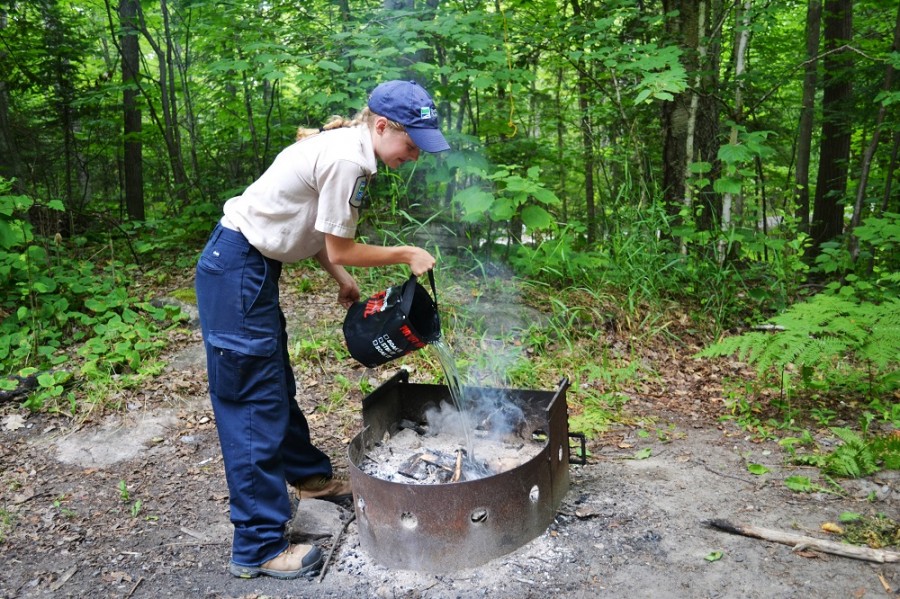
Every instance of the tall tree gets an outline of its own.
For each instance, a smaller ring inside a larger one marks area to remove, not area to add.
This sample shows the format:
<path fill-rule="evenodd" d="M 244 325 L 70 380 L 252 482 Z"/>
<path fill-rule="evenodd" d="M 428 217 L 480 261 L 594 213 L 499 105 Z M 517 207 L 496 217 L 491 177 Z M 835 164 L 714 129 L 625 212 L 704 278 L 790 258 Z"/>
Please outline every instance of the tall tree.
<path fill-rule="evenodd" d="M 584 178 L 584 195 L 586 206 L 587 243 L 591 246 L 595 240 L 596 228 L 596 218 L 594 176 L 595 169 L 594 138 L 592 119 L 590 76 L 590 63 L 581 57 L 575 62 L 578 73 L 577 91 L 579 111 L 581 118 L 581 146 Z M 592 18 L 591 2 L 582 0 L 571 0 L 574 17 L 580 21 L 585 21 Z M 579 40 L 580 45 L 586 44 L 587 40 Z"/>
<path fill-rule="evenodd" d="M 123 170 L 125 203 L 128 216 L 133 220 L 142 220 L 146 217 L 143 191 L 143 162 L 141 109 L 138 103 L 139 87 L 139 53 L 138 20 L 139 0 L 121 0 L 118 8 L 121 28 L 120 44 L 122 56 L 123 107 L 124 153 Z"/>
<path fill-rule="evenodd" d="M 718 149 L 719 111 L 716 96 L 718 81 L 719 44 L 715 43 L 721 23 L 712 9 L 719 4 L 710 0 L 663 0 L 663 9 L 667 16 L 666 29 L 669 39 L 683 47 L 682 62 L 692 85 L 685 91 L 676 95 L 673 101 L 662 104 L 663 145 L 663 191 L 667 211 L 672 215 L 678 215 L 686 198 L 690 198 L 692 206 L 699 214 L 697 222 L 702 229 L 710 230 L 720 211 L 720 200 L 707 183 L 696 197 L 689 195 L 687 174 L 695 163 L 703 163 L 713 170 Z"/>
<path fill-rule="evenodd" d="M 812 223 L 810 228 L 813 245 L 811 249 L 812 255 L 816 255 L 822 243 L 835 239 L 843 232 L 844 204 L 847 185 L 852 127 L 851 97 L 852 57 L 848 46 L 852 35 L 852 0 L 827 0 L 824 5 L 824 59 L 821 145 Z"/>
<path fill-rule="evenodd" d="M 867 194 L 868 181 L 872 166 L 873 158 L 878 146 L 887 111 L 887 97 L 881 101 L 877 114 L 874 130 L 869 144 L 863 154 L 854 207 L 849 229 L 851 233 L 860 222 L 865 198 Z M 885 95 L 890 94 L 893 90 L 895 71 L 893 64 L 888 63 L 885 74 L 882 89 Z M 891 51 L 896 55 L 900 50 L 900 4 L 898 10 L 895 22 Z M 859 255 L 859 240 L 855 235 L 851 235 L 850 251 L 852 259 L 856 261 Z"/>
<path fill-rule="evenodd" d="M 171 30 L 168 6 L 165 0 L 160 0 L 160 12 L 162 20 L 162 40 L 157 40 L 149 28 L 140 3 L 137 1 L 137 22 L 140 31 L 155 53 L 159 72 L 158 83 L 162 119 L 158 117 L 152 104 L 148 104 L 154 120 L 160 128 L 165 145 L 173 182 L 173 194 L 183 205 L 187 204 L 189 187 L 182 154 L 182 147 L 178 117 L 178 99 L 174 61 L 174 43 Z"/>
<path fill-rule="evenodd" d="M 794 181 L 795 214 L 798 222 L 798 229 L 803 232 L 809 232 L 809 172 L 811 153 L 817 83 L 819 39 L 820 35 L 822 6 L 820 0 L 809 0 L 806 19 L 806 60 L 804 64 L 804 73 L 801 110 L 798 129 L 796 167 Z"/>
<path fill-rule="evenodd" d="M 734 70 L 735 80 L 735 95 L 729 139 L 729 144 L 737 146 L 739 128 L 744 118 L 743 111 L 743 78 L 745 70 L 750 31 L 750 18 L 751 0 L 743 0 L 743 5 L 736 5 L 735 16 Z M 732 228 L 732 215 L 733 209 L 739 216 L 742 212 L 743 192 L 735 196 L 729 190 L 723 194 L 720 227 L 724 233 Z M 719 241 L 718 253 L 720 262 L 725 261 L 725 238 Z"/>
<path fill-rule="evenodd" d="M 15 179 L 16 191 L 21 194 L 24 190 L 24 181 L 21 176 L 22 172 L 22 165 L 15 136 L 13 132 L 10 110 L 9 79 L 11 75 L 11 70 L 5 67 L 0 70 L 0 155 L 5 156 L 0 162 L 0 176 Z M 8 27 L 8 13 L 5 5 L 0 7 L 0 37 Z M 5 45 L 0 45 L 0 65 L 8 65 L 9 53 Z"/>

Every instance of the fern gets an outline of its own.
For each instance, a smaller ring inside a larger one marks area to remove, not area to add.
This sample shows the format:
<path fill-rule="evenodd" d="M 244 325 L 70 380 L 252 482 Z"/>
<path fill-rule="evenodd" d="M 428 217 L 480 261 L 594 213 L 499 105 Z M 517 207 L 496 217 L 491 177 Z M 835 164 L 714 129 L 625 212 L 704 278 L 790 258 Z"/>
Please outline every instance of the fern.
<path fill-rule="evenodd" d="M 870 475 L 881 470 L 891 470 L 900 468 L 900 437 L 893 435 L 867 438 L 848 428 L 834 427 L 831 432 L 842 442 L 830 453 L 819 453 L 811 455 L 798 456 L 793 459 L 794 463 L 813 466 L 821 469 L 823 473 L 846 478 L 858 478 Z"/>
<path fill-rule="evenodd" d="M 871 446 L 876 457 L 881 463 L 881 467 L 885 470 L 900 470 L 900 435 L 890 434 L 886 436 L 878 438 L 872 441 Z"/>
<path fill-rule="evenodd" d="M 834 450 L 827 458 L 822 467 L 824 472 L 838 476 L 853 478 L 857 478 L 871 474 L 878 471 L 877 457 L 871 445 L 857 433 L 847 428 L 836 427 L 831 430 L 843 443 Z"/>
<path fill-rule="evenodd" d="M 770 322 L 779 328 L 775 333 L 752 332 L 722 339 L 699 352 L 696 357 L 735 356 L 740 360 L 756 367 L 757 373 L 761 375 L 773 368 L 781 371 L 790 364 L 811 369 L 829 368 L 839 360 L 849 360 L 870 365 L 888 386 L 896 385 L 895 367 L 900 359 L 900 299 L 892 299 L 879 304 L 861 303 L 836 295 L 820 294 L 803 303 L 796 304 Z"/>

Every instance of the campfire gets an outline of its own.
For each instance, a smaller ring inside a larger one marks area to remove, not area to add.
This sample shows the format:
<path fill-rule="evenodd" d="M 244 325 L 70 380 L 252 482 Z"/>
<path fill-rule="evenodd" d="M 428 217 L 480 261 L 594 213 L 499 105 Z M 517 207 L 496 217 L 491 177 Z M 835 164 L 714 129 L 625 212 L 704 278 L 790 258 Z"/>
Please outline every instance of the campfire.
<path fill-rule="evenodd" d="M 526 435 L 527 424 L 522 411 L 510 407 L 494 409 L 474 427 L 472 443 L 475 455 L 470 455 L 457 429 L 465 423 L 452 424 L 466 417 L 447 402 L 439 408 L 425 411 L 425 421 L 419 422 L 403 419 L 397 422 L 371 450 L 367 452 L 360 468 L 364 473 L 384 480 L 414 484 L 441 484 L 475 480 L 510 470 L 534 458 L 545 444 L 546 439 L 538 435 Z"/>
<path fill-rule="evenodd" d="M 384 566 L 441 573 L 479 565 L 520 547 L 546 530 L 568 489 L 569 438 L 565 394 L 569 382 L 564 378 L 555 391 L 492 389 L 468 389 L 480 398 L 504 400 L 478 402 L 492 407 L 471 414 L 471 433 L 466 441 L 452 425 L 460 425 L 461 414 L 450 407 L 447 386 L 408 383 L 408 374 L 403 370 L 370 394 L 363 402 L 364 429 L 349 444 L 350 473 L 361 546 Z"/>

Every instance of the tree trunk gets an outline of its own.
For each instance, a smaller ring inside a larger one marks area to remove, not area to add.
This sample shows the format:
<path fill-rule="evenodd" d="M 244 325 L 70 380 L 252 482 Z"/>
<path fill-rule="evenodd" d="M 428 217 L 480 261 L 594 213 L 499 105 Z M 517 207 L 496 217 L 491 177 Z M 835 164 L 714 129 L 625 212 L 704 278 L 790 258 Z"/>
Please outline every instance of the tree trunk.
<path fill-rule="evenodd" d="M 713 16 L 711 0 L 662 0 L 665 14 L 677 12 L 677 16 L 667 19 L 666 26 L 668 39 L 679 42 L 684 50 L 682 60 L 689 79 L 695 81 L 693 86 L 662 105 L 663 153 L 663 192 L 667 213 L 676 217 L 687 202 L 697 214 L 697 227 L 706 230 L 712 229 L 720 211 L 718 197 L 713 191 L 710 183 L 697 190 L 688 190 L 692 165 L 699 162 L 711 165 L 703 178 L 712 181 L 718 169 L 716 157 L 718 149 L 718 105 L 715 99 L 718 77 L 719 46 L 715 41 L 720 24 L 713 27 L 709 25 Z"/>
<path fill-rule="evenodd" d="M 852 33 L 852 0 L 826 0 L 825 5 L 824 47 L 825 51 L 823 83 L 823 121 L 820 150 L 820 158 L 811 228 L 812 245 L 811 256 L 819 254 L 821 244 L 834 239 L 842 233 L 844 205 L 847 183 L 851 138 L 850 105 L 852 94 L 850 83 L 852 76 L 851 54 L 847 49 L 839 49 L 850 41 Z"/>
<path fill-rule="evenodd" d="M 562 93 L 564 77 L 564 71 L 562 67 L 558 67 L 556 87 L 554 97 L 557 118 L 556 135 L 556 155 L 559 183 L 559 188 L 558 195 L 561 200 L 561 220 L 564 224 L 568 224 L 568 195 L 566 192 L 566 169 L 564 160 L 566 155 L 564 142 L 565 124 L 563 117 L 565 113 L 562 107 Z"/>
<path fill-rule="evenodd" d="M 583 59 L 579 58 L 576 67 L 578 71 L 578 100 L 581 117 L 582 156 L 585 183 L 587 245 L 592 246 L 595 240 L 596 226 L 596 216 L 594 182 L 594 164 L 593 139 L 590 97 L 591 88 L 587 70 L 589 66 Z M 573 13 L 576 19 L 588 18 L 589 14 L 584 16 L 580 0 L 572 0 Z"/>
<path fill-rule="evenodd" d="M 188 145 L 191 161 L 191 168 L 195 178 L 201 171 L 197 150 L 202 146 L 191 90 L 191 81 L 188 71 L 188 65 L 192 63 L 191 46 L 191 8 L 184 8 L 182 14 L 188 15 L 181 19 L 186 31 L 184 45 L 179 44 L 177 40 L 173 40 L 174 65 L 178 70 L 184 108 L 184 118 L 185 126 L 188 136 Z M 205 201 L 207 195 L 206 190 L 198 184 L 193 186 Z"/>
<path fill-rule="evenodd" d="M 744 0 L 743 6 L 736 11 L 735 20 L 735 29 L 736 35 L 734 55 L 735 65 L 735 100 L 732 118 L 732 123 L 729 139 L 730 145 L 736 145 L 738 141 L 739 126 L 743 121 L 743 98 L 742 79 L 745 69 L 747 48 L 749 40 L 749 13 L 751 5 L 751 0 Z M 735 199 L 730 192 L 723 193 L 720 227 L 723 233 L 730 231 L 733 225 L 732 208 L 736 208 L 739 215 L 742 211 L 742 194 Z M 719 239 L 718 248 L 718 259 L 720 264 L 724 263 L 726 256 L 726 241 L 724 237 Z"/>
<path fill-rule="evenodd" d="M 873 158 L 879 142 L 881 130 L 884 123 L 887 107 L 886 103 L 882 101 L 877 114 L 872 138 L 863 155 L 853 214 L 851 220 L 849 229 L 851 233 L 850 246 L 851 259 L 855 262 L 859 254 L 859 240 L 852 232 L 860 222 L 865 198 L 867 185 Z M 888 63 L 885 74 L 882 90 L 889 94 L 893 88 L 894 70 L 892 63 Z M 892 52 L 897 53 L 900 49 L 900 6 L 898 10 L 895 26 L 892 47 Z"/>
<path fill-rule="evenodd" d="M 809 0 L 806 23 L 806 60 L 803 86 L 802 105 L 798 129 L 797 153 L 794 186 L 795 211 L 799 231 L 809 233 L 809 173 L 817 80 L 817 69 L 822 7 L 820 0 Z"/>
<path fill-rule="evenodd" d="M 894 178 L 894 174 L 897 168 L 898 160 L 898 155 L 900 155 L 900 131 L 895 130 L 893 133 L 893 141 L 889 165 L 885 175 L 886 184 L 882 198 L 881 211 L 885 212 L 889 211 L 896 212 L 900 209 L 900 202 L 893 207 L 890 205 L 892 184 Z"/>
<path fill-rule="evenodd" d="M 189 186 L 182 153 L 183 144 L 181 138 L 176 79 L 175 56 L 175 43 L 172 35 L 169 11 L 166 0 L 160 0 L 161 13 L 163 18 L 163 27 L 165 47 L 165 58 L 166 70 L 164 75 L 161 71 L 161 82 L 163 75 L 167 77 L 166 89 L 161 91 L 169 93 L 165 94 L 164 106 L 168 109 L 163 111 L 168 133 L 167 138 L 171 140 L 170 159 L 173 163 L 172 169 L 175 186 L 174 194 L 183 206 L 187 205 Z"/>
<path fill-rule="evenodd" d="M 122 30 L 120 42 L 122 58 L 123 107 L 124 159 L 123 169 L 126 211 L 130 219 L 139 221 L 145 219 L 145 208 L 143 190 L 141 124 L 141 111 L 137 103 L 139 68 L 139 48 L 137 22 L 138 0 L 121 0 L 119 7 L 119 14 Z"/>
<path fill-rule="evenodd" d="M 164 17 L 165 50 L 159 43 L 147 27 L 139 2 L 137 8 L 139 30 L 155 53 L 159 71 L 158 85 L 160 92 L 160 102 L 162 114 L 161 120 L 155 110 L 151 99 L 145 95 L 152 119 L 160 129 L 167 152 L 173 183 L 172 193 L 184 206 L 188 200 L 188 182 L 183 160 L 177 119 L 177 96 L 173 77 L 170 71 L 171 55 L 170 50 L 172 43 L 168 26 L 168 17 Z M 163 13 L 167 15 L 165 0 L 160 0 Z"/>
<path fill-rule="evenodd" d="M 25 192 L 24 181 L 22 174 L 22 164 L 17 145 L 9 117 L 9 94 L 6 80 L 0 79 L 0 154 L 4 157 L 0 164 L 0 176 L 14 180 L 14 192 L 21 194 Z M 0 7 L 0 36 L 8 25 L 8 15 L 5 7 Z M 6 64 L 8 53 L 6 47 L 0 44 L 0 63 Z"/>

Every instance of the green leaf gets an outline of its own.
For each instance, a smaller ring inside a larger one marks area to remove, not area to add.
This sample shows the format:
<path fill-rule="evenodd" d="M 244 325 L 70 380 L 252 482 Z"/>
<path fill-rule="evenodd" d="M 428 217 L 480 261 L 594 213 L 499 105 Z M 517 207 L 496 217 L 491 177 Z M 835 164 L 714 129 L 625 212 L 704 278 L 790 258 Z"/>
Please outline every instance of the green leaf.
<path fill-rule="evenodd" d="M 527 206 L 522 211 L 521 215 L 523 223 L 530 229 L 537 230 L 547 229 L 553 226 L 555 222 L 552 216 L 546 210 L 539 206 Z"/>
<path fill-rule="evenodd" d="M 515 214 L 515 204 L 510 198 L 497 198 L 494 203 L 491 210 L 491 218 L 496 221 L 503 221 L 512 219 Z"/>
<path fill-rule="evenodd" d="M 484 213 L 490 209 L 494 201 L 494 196 L 488 192 L 483 190 L 476 186 L 471 186 L 455 194 L 453 200 L 458 202 L 464 213 L 463 222 L 476 222 L 484 218 Z"/>
<path fill-rule="evenodd" d="M 796 492 L 812 492 L 814 488 L 809 478 L 804 476 L 798 476 L 796 475 L 785 478 L 784 482 L 785 486 L 789 489 Z"/>
<path fill-rule="evenodd" d="M 87 298 L 84 303 L 85 307 L 94 312 L 104 312 L 108 309 L 107 304 L 103 302 L 94 298 Z"/>
<path fill-rule="evenodd" d="M 703 558 L 707 561 L 712 562 L 716 561 L 721 560 L 725 553 L 721 551 L 713 551 Z"/>
<path fill-rule="evenodd" d="M 322 60 L 317 63 L 317 66 L 322 69 L 329 70 L 338 73 L 344 73 L 344 67 L 332 61 L 326 60 Z"/>
<path fill-rule="evenodd" d="M 756 475 L 762 475 L 771 471 L 768 468 L 762 465 L 758 464 L 749 464 L 747 468 L 750 473 Z"/>
<path fill-rule="evenodd" d="M 739 194 L 742 190 L 743 180 L 739 178 L 727 177 L 721 177 L 714 182 L 714 190 L 719 193 L 724 193 Z"/>
<path fill-rule="evenodd" d="M 839 519 L 840 522 L 854 522 L 858 521 L 862 518 L 861 514 L 853 512 L 844 512 L 840 514 Z"/>
<path fill-rule="evenodd" d="M 633 457 L 634 459 L 641 460 L 651 457 L 652 449 L 648 447 L 649 448 L 644 448 L 636 452 Z"/>
<path fill-rule="evenodd" d="M 647 100 L 651 93 L 650 89 L 645 88 L 639 92 L 634 101 L 635 104 L 639 104 Z"/>
<path fill-rule="evenodd" d="M 720 147 L 717 155 L 719 159 L 726 163 L 732 164 L 749 161 L 752 157 L 752 153 L 745 145 L 737 144 L 727 144 Z"/>
<path fill-rule="evenodd" d="M 559 198 L 550 190 L 539 186 L 532 189 L 531 192 L 534 198 L 546 205 L 557 206 L 561 204 Z"/>

